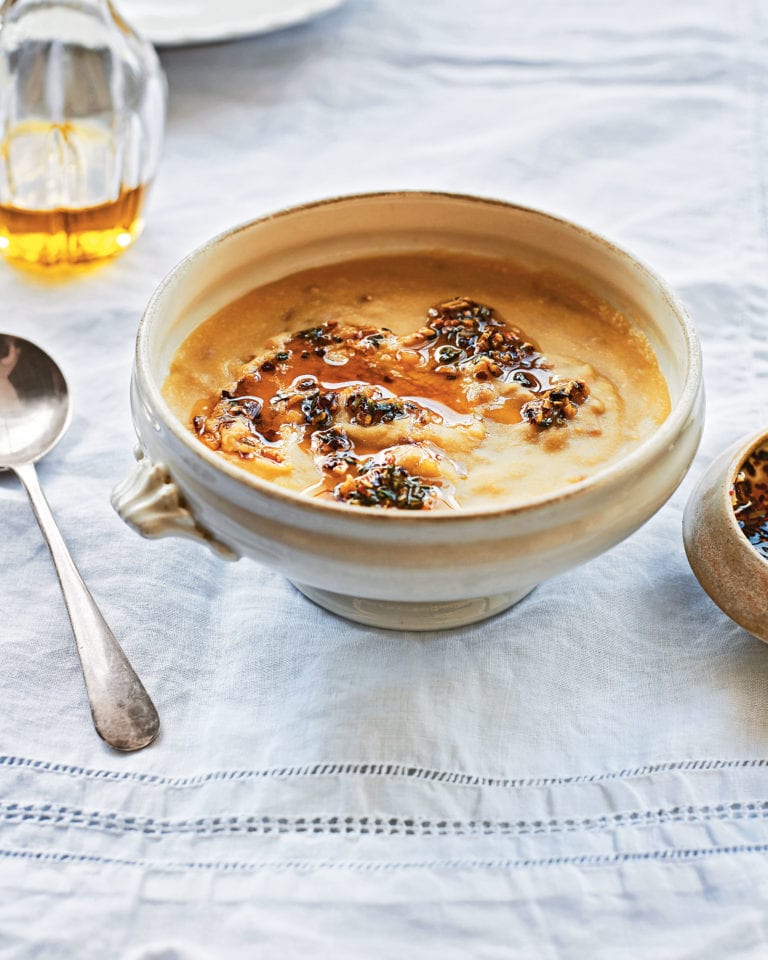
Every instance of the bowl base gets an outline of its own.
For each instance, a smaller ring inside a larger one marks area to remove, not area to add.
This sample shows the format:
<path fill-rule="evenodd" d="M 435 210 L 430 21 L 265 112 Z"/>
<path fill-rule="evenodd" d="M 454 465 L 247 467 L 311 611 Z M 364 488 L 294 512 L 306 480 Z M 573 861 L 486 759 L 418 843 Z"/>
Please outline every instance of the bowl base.
<path fill-rule="evenodd" d="M 335 593 L 292 581 L 295 587 L 313 602 L 333 613 L 361 624 L 393 630 L 428 631 L 448 629 L 473 623 L 490 617 L 517 603 L 533 589 L 530 585 L 522 589 L 486 597 L 449 601 L 427 602 L 405 602 L 354 597 Z"/>

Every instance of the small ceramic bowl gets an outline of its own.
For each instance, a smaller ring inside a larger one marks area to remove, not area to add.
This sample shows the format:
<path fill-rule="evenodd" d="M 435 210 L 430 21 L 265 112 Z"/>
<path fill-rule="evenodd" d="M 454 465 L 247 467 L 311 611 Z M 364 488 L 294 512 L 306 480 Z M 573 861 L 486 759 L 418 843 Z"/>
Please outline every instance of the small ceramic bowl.
<path fill-rule="evenodd" d="M 701 585 L 719 607 L 738 624 L 761 640 L 768 642 L 768 562 L 747 539 L 738 524 L 731 501 L 731 493 L 737 474 L 749 456 L 758 448 L 768 446 L 768 432 L 764 429 L 758 433 L 742 438 L 723 453 L 708 468 L 689 498 L 683 517 L 683 533 L 686 552 L 691 566 Z"/>
<path fill-rule="evenodd" d="M 661 507 L 686 474 L 698 445 L 703 415 L 699 344 L 690 319 L 670 289 L 648 268 L 598 235 L 539 211 L 474 197 L 427 193 L 388 193 L 347 197 L 303 206 L 237 227 L 204 245 L 174 268 L 152 297 L 139 327 L 131 403 L 140 446 L 136 471 L 114 491 L 113 502 L 123 519 L 145 536 L 181 535 L 200 539 L 226 558 L 253 557 L 284 573 L 302 592 L 326 608 L 356 621 L 389 628 L 438 629 L 480 620 L 517 602 L 538 583 L 589 559 L 624 539 Z M 670 390 L 672 411 L 657 431 L 621 460 L 565 490 L 518 505 L 435 512 L 375 511 L 307 498 L 274 485 L 222 459 L 199 442 L 171 411 L 160 392 L 175 350 L 199 323 L 251 288 L 303 269 L 356 257 L 437 249 L 520 260 L 532 266 L 556 266 L 612 303 L 644 331 L 655 350 Z"/>

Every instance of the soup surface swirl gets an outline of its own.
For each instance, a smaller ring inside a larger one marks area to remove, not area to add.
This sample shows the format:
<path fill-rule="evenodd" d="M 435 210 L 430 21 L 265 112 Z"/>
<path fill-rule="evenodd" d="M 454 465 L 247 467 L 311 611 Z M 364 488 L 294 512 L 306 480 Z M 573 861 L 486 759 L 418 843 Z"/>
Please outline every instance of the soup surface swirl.
<path fill-rule="evenodd" d="M 257 288 L 225 307 L 194 330 L 175 354 L 163 393 L 174 411 L 209 449 L 269 481 L 310 496 L 366 508 L 424 511 L 517 503 L 566 488 L 620 458 L 657 428 L 670 411 L 667 387 L 649 342 L 628 318 L 588 290 L 554 270 L 533 270 L 514 262 L 436 252 L 360 259 L 304 271 Z"/>

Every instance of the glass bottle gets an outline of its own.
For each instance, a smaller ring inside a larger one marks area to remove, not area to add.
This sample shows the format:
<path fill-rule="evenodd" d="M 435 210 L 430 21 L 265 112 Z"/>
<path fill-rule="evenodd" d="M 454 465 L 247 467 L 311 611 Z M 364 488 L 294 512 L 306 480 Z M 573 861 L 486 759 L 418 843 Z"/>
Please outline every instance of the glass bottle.
<path fill-rule="evenodd" d="M 165 122 L 166 83 L 154 48 L 131 29 L 107 0 L 5 0 L 0 7 L 0 252 L 9 258 L 39 264 L 74 263 L 109 257 L 128 247 L 141 231 L 143 202 L 158 165 Z"/>

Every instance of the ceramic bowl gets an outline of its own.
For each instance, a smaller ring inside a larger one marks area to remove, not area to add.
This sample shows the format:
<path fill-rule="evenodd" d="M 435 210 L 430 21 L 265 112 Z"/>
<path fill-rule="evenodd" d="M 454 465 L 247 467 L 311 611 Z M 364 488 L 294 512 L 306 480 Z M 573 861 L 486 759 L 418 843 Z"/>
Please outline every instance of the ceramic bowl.
<path fill-rule="evenodd" d="M 145 536 L 180 535 L 197 538 L 226 558 L 253 557 L 286 575 L 307 596 L 328 609 L 359 622 L 391 628 L 436 629 L 474 622 L 514 604 L 539 583 L 591 558 L 628 536 L 661 507 L 686 474 L 699 442 L 703 413 L 699 344 L 691 321 L 671 290 L 647 267 L 603 238 L 566 221 L 535 210 L 475 197 L 416 192 L 351 196 L 302 206 L 242 225 L 211 240 L 176 266 L 154 293 L 139 327 L 132 391 L 132 408 L 139 444 L 137 468 L 113 494 L 113 503 L 124 520 Z M 570 488 L 514 506 L 425 513 L 365 510 L 306 498 L 268 483 L 209 452 L 171 412 L 160 391 L 176 348 L 201 321 L 253 287 L 303 269 L 355 257 L 433 249 L 513 258 L 533 265 L 554 265 L 614 304 L 645 332 L 656 352 L 671 393 L 672 412 L 658 430 L 624 458 Z"/>
<path fill-rule="evenodd" d="M 731 501 L 731 492 L 736 476 L 744 463 L 753 451 L 768 444 L 768 431 L 764 430 L 742 438 L 730 447 L 711 464 L 690 496 L 684 513 L 683 524 L 684 543 L 690 564 L 701 585 L 719 607 L 738 624 L 761 640 L 768 642 L 768 562 L 748 541 L 737 522 Z"/>

